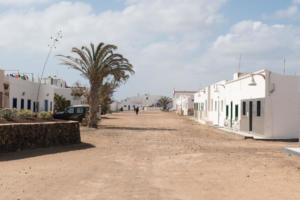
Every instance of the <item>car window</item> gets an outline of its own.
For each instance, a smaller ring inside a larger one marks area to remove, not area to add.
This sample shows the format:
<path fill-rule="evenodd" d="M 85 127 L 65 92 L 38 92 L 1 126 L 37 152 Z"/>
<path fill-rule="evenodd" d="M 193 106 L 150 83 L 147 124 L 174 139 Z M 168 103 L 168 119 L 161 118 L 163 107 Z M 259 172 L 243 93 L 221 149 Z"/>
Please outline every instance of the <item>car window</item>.
<path fill-rule="evenodd" d="M 85 113 L 84 112 L 84 108 L 83 107 L 80 107 L 76 108 L 76 113 L 81 114 Z"/>
<path fill-rule="evenodd" d="M 70 114 L 74 114 L 74 108 L 72 107 L 68 108 L 67 108 L 66 112 Z"/>
<path fill-rule="evenodd" d="M 87 113 L 89 111 L 89 107 L 88 107 L 85 108 Z"/>

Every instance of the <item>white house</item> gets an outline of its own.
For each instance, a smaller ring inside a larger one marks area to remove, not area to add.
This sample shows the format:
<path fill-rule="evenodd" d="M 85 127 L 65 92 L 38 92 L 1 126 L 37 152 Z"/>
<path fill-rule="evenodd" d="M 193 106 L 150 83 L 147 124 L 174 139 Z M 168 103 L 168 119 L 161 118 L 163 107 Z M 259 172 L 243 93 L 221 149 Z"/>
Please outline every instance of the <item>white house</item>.
<path fill-rule="evenodd" d="M 203 123 L 215 125 L 239 132 L 245 132 L 256 137 L 271 139 L 282 139 L 299 138 L 300 134 L 300 76 L 282 75 L 266 70 L 262 70 L 254 73 L 235 73 L 233 80 L 227 81 L 223 81 L 213 84 L 208 87 L 201 90 L 195 94 L 195 119 Z"/>
<path fill-rule="evenodd" d="M 83 103 L 82 99 L 75 99 L 71 95 L 71 88 L 67 88 L 65 81 L 62 80 L 55 77 L 49 77 L 41 80 L 41 84 L 37 82 L 34 82 L 33 77 L 31 81 L 26 77 L 22 75 L 18 74 L 9 74 L 5 75 L 4 71 L 0 69 L 0 102 L 0 104 L 2 100 L 2 108 L 15 108 L 19 110 L 26 109 L 31 110 L 35 112 L 46 111 L 53 111 L 54 107 L 54 94 L 56 93 L 64 96 L 68 100 L 70 101 L 71 105 L 77 105 Z M 5 92 L 3 87 L 1 87 L 4 83 L 2 83 L 3 81 L 8 84 L 8 88 Z"/>
<path fill-rule="evenodd" d="M 134 108 L 139 107 L 141 110 L 141 108 L 150 107 L 150 106 L 154 108 L 160 109 L 161 105 L 158 102 L 158 100 L 163 96 L 157 95 L 144 94 L 142 95 L 138 94 L 137 96 L 129 97 L 123 100 L 119 103 L 119 108 L 123 108 L 123 110 L 134 110 Z"/>
<path fill-rule="evenodd" d="M 176 111 L 177 114 L 184 115 L 189 115 L 192 113 L 194 104 L 194 93 L 195 95 L 196 91 L 178 91 L 174 90 L 173 95 L 173 106 L 172 110 Z"/>

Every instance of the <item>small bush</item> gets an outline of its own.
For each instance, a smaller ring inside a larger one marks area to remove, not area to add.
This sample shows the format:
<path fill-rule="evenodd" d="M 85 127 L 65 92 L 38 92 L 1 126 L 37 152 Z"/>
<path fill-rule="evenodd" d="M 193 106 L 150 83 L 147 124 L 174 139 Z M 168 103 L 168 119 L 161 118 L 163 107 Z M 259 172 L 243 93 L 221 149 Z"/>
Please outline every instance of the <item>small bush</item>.
<path fill-rule="evenodd" d="M 18 111 L 17 116 L 18 118 L 25 119 L 32 118 L 34 114 L 33 113 L 32 111 L 28 110 L 23 110 L 19 112 Z"/>
<path fill-rule="evenodd" d="M 47 120 L 52 120 L 53 118 L 53 116 L 51 112 L 48 112 L 44 111 L 40 113 L 39 113 L 37 117 L 40 119 Z"/>
<path fill-rule="evenodd" d="M 2 110 L 0 114 L 0 118 L 4 119 L 8 121 L 13 121 L 13 119 L 15 119 L 17 115 L 18 112 L 17 109 L 4 109 L 6 110 Z"/>

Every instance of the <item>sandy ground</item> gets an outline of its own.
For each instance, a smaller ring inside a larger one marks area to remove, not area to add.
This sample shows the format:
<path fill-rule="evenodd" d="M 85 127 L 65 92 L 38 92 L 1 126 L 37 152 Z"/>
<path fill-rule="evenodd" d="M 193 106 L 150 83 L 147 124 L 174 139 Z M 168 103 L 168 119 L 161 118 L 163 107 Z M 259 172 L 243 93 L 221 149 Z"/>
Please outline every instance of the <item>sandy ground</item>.
<path fill-rule="evenodd" d="M 289 156 L 280 152 L 281 148 L 287 146 L 296 146 L 298 143 L 269 142 L 245 140 L 241 137 L 222 132 L 200 125 L 185 117 L 180 117 L 172 113 L 155 112 L 143 112 L 138 116 L 131 112 L 109 115 L 102 121 L 100 130 L 82 129 L 82 139 L 85 144 L 66 147 L 59 147 L 4 154 L 0 154 L 0 199 L 10 200 L 135 200 L 194 200 L 243 199 L 256 200 L 266 199 L 279 200 L 300 199 L 300 157 Z"/>

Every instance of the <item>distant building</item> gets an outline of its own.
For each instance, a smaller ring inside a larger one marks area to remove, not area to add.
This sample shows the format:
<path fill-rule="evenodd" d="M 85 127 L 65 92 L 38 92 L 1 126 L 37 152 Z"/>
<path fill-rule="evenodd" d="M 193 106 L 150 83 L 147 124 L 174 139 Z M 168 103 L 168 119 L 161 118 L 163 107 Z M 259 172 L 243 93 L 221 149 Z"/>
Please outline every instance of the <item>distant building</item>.
<path fill-rule="evenodd" d="M 18 74 L 5 74 L 4 70 L 0 70 L 0 108 L 15 108 L 19 110 L 27 109 L 34 112 L 47 111 L 53 111 L 54 107 L 54 94 L 56 93 L 64 96 L 68 100 L 69 100 L 71 105 L 77 105 L 83 103 L 83 98 L 77 99 L 71 96 L 72 89 L 67 87 L 66 82 L 61 79 L 54 77 L 50 77 L 42 79 L 40 84 L 34 81 L 33 76 L 30 80 L 28 76 Z"/>
<path fill-rule="evenodd" d="M 195 119 L 202 123 L 211 124 L 234 131 L 249 134 L 259 138 L 274 139 L 287 139 L 300 137 L 300 76 L 284 75 L 279 74 L 266 70 L 263 70 L 251 73 L 235 73 L 233 79 L 228 81 L 220 81 L 198 91 L 195 95 Z"/>
<path fill-rule="evenodd" d="M 174 90 L 173 95 L 173 110 L 177 112 L 178 114 L 183 115 L 191 115 L 193 114 L 194 100 L 194 94 L 198 91 L 178 91 Z"/>
<path fill-rule="evenodd" d="M 141 109 L 150 107 L 154 109 L 160 109 L 161 105 L 158 102 L 158 100 L 163 96 L 158 95 L 154 95 L 146 94 L 141 95 L 137 94 L 139 95 L 133 97 L 129 97 L 119 102 L 119 108 L 123 108 L 123 110 L 134 110 L 134 108 L 138 107 Z"/>

